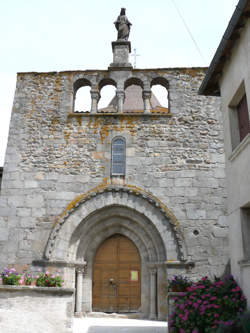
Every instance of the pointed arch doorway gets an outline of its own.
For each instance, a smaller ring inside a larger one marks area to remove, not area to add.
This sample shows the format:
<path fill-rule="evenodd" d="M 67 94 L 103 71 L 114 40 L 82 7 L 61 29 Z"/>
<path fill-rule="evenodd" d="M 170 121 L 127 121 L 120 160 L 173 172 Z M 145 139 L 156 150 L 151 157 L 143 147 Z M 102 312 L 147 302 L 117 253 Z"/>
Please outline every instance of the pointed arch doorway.
<path fill-rule="evenodd" d="M 139 310 L 141 303 L 141 260 L 139 252 L 134 243 L 128 238 L 120 234 L 115 234 L 104 241 L 97 250 L 94 261 L 93 278 L 93 311 L 112 312 L 135 312 Z"/>

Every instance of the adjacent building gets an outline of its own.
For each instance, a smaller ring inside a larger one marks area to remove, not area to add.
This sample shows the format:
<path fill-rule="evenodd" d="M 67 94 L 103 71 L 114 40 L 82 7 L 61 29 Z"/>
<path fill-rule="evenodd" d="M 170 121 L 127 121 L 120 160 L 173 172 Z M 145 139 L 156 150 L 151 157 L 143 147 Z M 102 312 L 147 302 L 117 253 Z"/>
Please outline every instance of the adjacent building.
<path fill-rule="evenodd" d="M 219 46 L 204 79 L 200 88 L 200 93 L 204 95 L 217 96 L 221 96 L 224 131 L 225 152 L 226 160 L 226 174 L 228 194 L 228 199 L 227 203 L 230 245 L 231 270 L 246 294 L 248 301 L 248 307 L 250 304 L 250 126 L 249 122 L 250 116 L 249 108 L 250 102 L 250 22 L 249 18 L 250 14 L 250 0 L 240 0 L 231 19 Z"/>
<path fill-rule="evenodd" d="M 3 169 L 1 166 L 0 169 L 0 188 L 1 190 L 1 186 L 2 178 Z"/>

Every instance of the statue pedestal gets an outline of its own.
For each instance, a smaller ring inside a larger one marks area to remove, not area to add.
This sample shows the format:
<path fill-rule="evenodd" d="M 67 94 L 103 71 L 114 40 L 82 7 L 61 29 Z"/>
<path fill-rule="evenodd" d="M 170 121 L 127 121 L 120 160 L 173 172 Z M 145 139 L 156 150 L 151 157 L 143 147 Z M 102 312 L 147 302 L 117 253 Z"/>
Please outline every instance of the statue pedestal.
<path fill-rule="evenodd" d="M 117 40 L 119 41 L 112 42 L 113 59 L 113 63 L 111 63 L 109 68 L 112 69 L 119 68 L 132 69 L 132 66 L 130 62 L 129 64 L 129 53 L 131 53 L 131 43 L 128 41 L 120 40 L 122 41 Z"/>

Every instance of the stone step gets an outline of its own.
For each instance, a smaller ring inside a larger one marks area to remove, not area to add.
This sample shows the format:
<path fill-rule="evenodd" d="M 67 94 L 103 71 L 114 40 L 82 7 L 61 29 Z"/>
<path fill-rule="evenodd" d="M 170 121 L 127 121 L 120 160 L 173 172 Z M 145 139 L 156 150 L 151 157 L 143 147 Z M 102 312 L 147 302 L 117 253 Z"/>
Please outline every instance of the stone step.
<path fill-rule="evenodd" d="M 141 317 L 141 313 L 136 312 L 124 313 L 114 313 L 96 312 L 89 312 L 91 313 L 87 313 L 86 317 L 91 318 L 112 318 L 119 319 L 117 318 L 123 319 L 142 319 Z"/>
<path fill-rule="evenodd" d="M 134 319 L 118 318 L 106 318 L 108 317 L 98 318 L 89 317 L 87 318 L 74 318 L 74 327 L 73 332 L 76 333 L 168 333 L 168 327 L 167 322 L 163 322 L 155 321 Z"/>

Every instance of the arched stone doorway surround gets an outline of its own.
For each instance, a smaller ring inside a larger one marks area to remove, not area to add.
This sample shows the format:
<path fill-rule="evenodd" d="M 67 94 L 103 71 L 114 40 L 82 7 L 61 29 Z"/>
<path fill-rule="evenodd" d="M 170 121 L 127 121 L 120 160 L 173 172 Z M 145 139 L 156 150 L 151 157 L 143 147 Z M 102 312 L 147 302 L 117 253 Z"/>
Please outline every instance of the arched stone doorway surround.
<path fill-rule="evenodd" d="M 98 248 L 103 241 L 114 234 L 120 234 L 125 236 L 135 243 L 139 251 L 142 263 L 141 286 L 141 316 L 161 319 L 166 318 L 166 285 L 167 275 L 165 263 L 167 259 L 176 260 L 183 260 L 187 259 L 184 240 L 177 220 L 170 210 L 152 194 L 133 186 L 102 185 L 78 197 L 70 204 L 59 218 L 51 233 L 45 252 L 45 257 L 49 261 L 79 262 L 83 261 L 87 262 L 87 269 L 84 273 L 81 293 L 83 310 L 85 312 L 92 311 L 92 280 L 94 256 Z M 81 285 L 78 280 L 77 289 Z"/>

